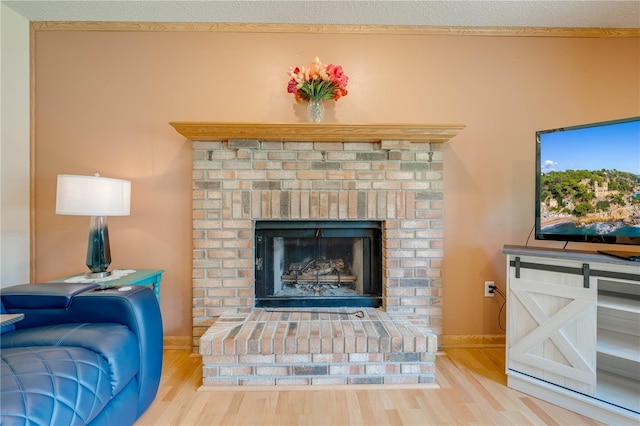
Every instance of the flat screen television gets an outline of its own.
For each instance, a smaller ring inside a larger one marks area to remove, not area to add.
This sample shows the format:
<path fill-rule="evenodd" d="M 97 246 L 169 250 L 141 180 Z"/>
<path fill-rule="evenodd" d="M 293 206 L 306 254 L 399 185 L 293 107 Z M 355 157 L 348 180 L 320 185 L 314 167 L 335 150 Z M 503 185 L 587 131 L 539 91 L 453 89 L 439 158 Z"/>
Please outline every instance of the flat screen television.
<path fill-rule="evenodd" d="M 595 243 L 640 245 L 640 116 L 618 120 L 547 130 L 536 131 L 536 211 L 535 238 L 539 240 L 551 240 Z"/>

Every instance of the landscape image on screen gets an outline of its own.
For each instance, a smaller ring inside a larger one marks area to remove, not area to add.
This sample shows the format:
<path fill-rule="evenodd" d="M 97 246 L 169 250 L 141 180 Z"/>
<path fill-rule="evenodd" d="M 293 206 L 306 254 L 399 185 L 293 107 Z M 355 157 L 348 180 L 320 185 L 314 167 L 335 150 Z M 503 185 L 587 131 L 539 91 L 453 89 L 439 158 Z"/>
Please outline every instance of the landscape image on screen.
<path fill-rule="evenodd" d="M 611 125 L 588 127 L 540 134 L 540 184 L 539 189 L 540 227 L 545 234 L 596 235 L 630 237 L 640 237 L 640 120 Z"/>

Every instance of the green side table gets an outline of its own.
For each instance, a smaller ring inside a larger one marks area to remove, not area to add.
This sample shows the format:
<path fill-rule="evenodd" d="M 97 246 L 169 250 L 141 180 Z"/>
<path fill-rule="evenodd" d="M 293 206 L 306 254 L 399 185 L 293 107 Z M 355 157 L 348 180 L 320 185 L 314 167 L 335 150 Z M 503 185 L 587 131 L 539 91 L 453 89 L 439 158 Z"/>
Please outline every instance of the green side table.
<path fill-rule="evenodd" d="M 74 275 L 69 276 L 58 279 L 52 280 L 52 282 L 94 283 L 106 286 L 151 286 L 159 302 L 160 300 L 160 284 L 164 270 L 113 270 L 111 275 L 107 277 L 93 279 L 85 278 L 84 274 Z"/>

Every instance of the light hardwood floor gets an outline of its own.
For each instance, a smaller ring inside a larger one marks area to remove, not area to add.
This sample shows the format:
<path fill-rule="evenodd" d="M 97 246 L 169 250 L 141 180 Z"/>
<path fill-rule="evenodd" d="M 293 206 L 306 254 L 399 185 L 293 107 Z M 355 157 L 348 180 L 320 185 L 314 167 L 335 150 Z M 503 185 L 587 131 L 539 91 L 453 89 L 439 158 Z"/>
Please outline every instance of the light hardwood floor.
<path fill-rule="evenodd" d="M 345 387 L 327 387 L 315 386 L 309 390 L 276 390 L 272 387 L 264 390 L 199 391 L 201 380 L 201 358 L 184 350 L 165 350 L 162 382 L 156 399 L 135 425 L 384 425 L 519 425 L 536 424 L 559 425 L 598 425 L 599 423 L 559 407 L 507 388 L 504 370 L 504 348 L 452 348 L 436 358 L 438 389 L 383 389 L 379 387 L 353 390 Z"/>

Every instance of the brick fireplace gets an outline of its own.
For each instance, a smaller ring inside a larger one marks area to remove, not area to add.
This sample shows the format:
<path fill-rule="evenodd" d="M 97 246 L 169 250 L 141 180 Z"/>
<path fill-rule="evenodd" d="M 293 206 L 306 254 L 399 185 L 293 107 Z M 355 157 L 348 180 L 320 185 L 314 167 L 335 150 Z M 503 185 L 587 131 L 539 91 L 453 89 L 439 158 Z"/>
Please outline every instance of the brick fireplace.
<path fill-rule="evenodd" d="M 204 384 L 275 384 L 368 383 L 366 371 L 387 371 L 390 383 L 404 383 L 401 370 L 413 372 L 413 382 L 432 382 L 432 360 L 442 325 L 441 279 L 443 255 L 443 167 L 441 143 L 454 136 L 464 126 L 382 125 L 219 123 L 170 123 L 182 134 L 193 141 L 193 341 L 203 355 Z M 382 226 L 382 308 L 365 308 L 365 322 L 372 327 L 361 326 L 367 346 L 345 348 L 345 332 L 361 320 L 350 316 L 347 308 L 332 313 L 304 316 L 307 312 L 271 312 L 255 308 L 255 227 L 257 221 L 376 221 Z M 316 335 L 309 333 L 305 342 L 295 341 L 305 349 L 286 350 L 285 337 L 291 328 L 292 317 L 320 331 Z M 331 376 L 326 364 L 314 362 L 314 350 L 309 343 L 314 336 L 333 344 L 317 345 L 315 355 L 325 354 L 325 361 L 345 365 L 342 374 Z M 323 336 L 323 314 L 326 322 L 333 325 Z M 323 372 L 319 378 L 311 374 L 294 374 L 298 372 Z M 284 364 L 275 362 L 278 356 L 288 357 Z M 358 361 L 349 368 L 350 353 Z M 350 369 L 363 374 L 349 375 L 344 370 Z M 432 355 L 422 355 L 429 348 Z M 243 332 L 246 339 L 238 343 Z"/>

